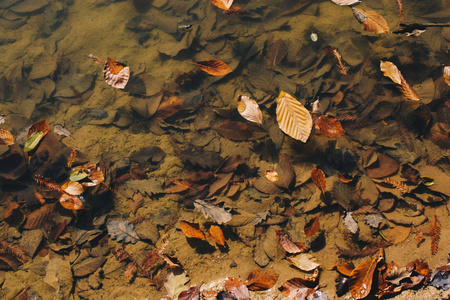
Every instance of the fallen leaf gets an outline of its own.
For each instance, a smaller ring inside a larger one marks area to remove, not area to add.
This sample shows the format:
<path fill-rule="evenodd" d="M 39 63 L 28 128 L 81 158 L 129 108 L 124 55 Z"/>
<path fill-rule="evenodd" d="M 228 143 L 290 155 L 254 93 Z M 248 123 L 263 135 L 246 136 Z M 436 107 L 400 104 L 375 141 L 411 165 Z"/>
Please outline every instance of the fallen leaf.
<path fill-rule="evenodd" d="M 320 227 L 319 216 L 316 216 L 307 223 L 304 228 L 304 232 L 307 238 L 308 237 L 313 236 L 316 232 L 320 230 Z"/>
<path fill-rule="evenodd" d="M 185 291 L 183 291 L 179 294 L 178 299 L 179 300 L 200 300 L 200 285 L 196 285 L 198 286 L 194 286 Z"/>
<path fill-rule="evenodd" d="M 185 235 L 190 238 L 195 238 L 203 240 L 207 240 L 206 236 L 200 228 L 200 226 L 198 223 L 194 223 L 180 220 L 179 222 L 180 224 L 180 228 Z"/>
<path fill-rule="evenodd" d="M 351 274 L 349 278 L 349 288 L 352 295 L 355 299 L 362 299 L 369 295 L 370 291 L 371 291 L 374 272 L 378 263 L 383 259 L 383 251 L 384 250 L 380 249 L 379 254 L 374 258 L 359 265 L 353 269 Z"/>
<path fill-rule="evenodd" d="M 114 59 L 108 58 L 105 63 L 103 71 L 105 82 L 112 87 L 120 89 L 124 89 L 129 79 L 130 75 L 130 71 L 129 67 L 125 64 Z"/>
<path fill-rule="evenodd" d="M 278 275 L 276 272 L 267 270 L 261 270 L 257 269 L 251 271 L 245 283 L 244 283 L 248 288 L 249 289 L 253 291 L 257 291 L 266 290 L 271 288 L 274 286 L 278 279 Z"/>
<path fill-rule="evenodd" d="M 61 187 L 65 192 L 71 195 L 79 195 L 83 193 L 84 191 L 84 190 L 83 186 L 79 183 L 75 181 L 69 181 L 65 183 L 61 186 Z"/>
<path fill-rule="evenodd" d="M 443 72 L 443 77 L 445 81 L 449 86 L 450 84 L 450 66 L 445 66 Z"/>
<path fill-rule="evenodd" d="M 309 137 L 312 129 L 312 124 L 313 124 L 311 115 L 309 112 L 300 102 L 290 95 L 284 92 L 281 92 L 277 100 L 277 106 L 276 110 L 277 120 L 279 126 L 282 131 L 293 138 L 301 141 L 305 143 Z"/>
<path fill-rule="evenodd" d="M 392 158 L 386 155 L 382 154 L 378 154 L 377 159 L 377 161 L 366 168 L 367 175 L 371 178 L 381 178 L 389 176 L 397 172 L 399 168 L 399 163 L 395 160 Z"/>
<path fill-rule="evenodd" d="M 314 168 L 311 173 L 311 178 L 315 184 L 321 191 L 323 193 L 325 193 L 326 189 L 326 178 L 324 173 L 321 169 L 315 168 Z"/>
<path fill-rule="evenodd" d="M 253 135 L 252 131 L 248 128 L 247 124 L 241 122 L 226 120 L 218 126 L 214 128 L 220 135 L 231 140 L 238 141 L 243 141 L 247 140 Z"/>
<path fill-rule="evenodd" d="M 61 136 L 72 137 L 72 134 L 67 128 L 60 124 L 55 124 L 53 127 L 53 131 L 57 134 Z"/>
<path fill-rule="evenodd" d="M 288 48 L 286 44 L 282 39 L 278 39 L 278 40 L 272 43 L 269 47 L 267 51 L 267 56 L 270 61 L 272 66 L 274 66 L 280 63 L 286 56 L 288 52 Z"/>
<path fill-rule="evenodd" d="M 59 199 L 60 204 L 66 209 L 73 210 L 79 210 L 84 209 L 84 205 L 80 198 L 78 196 L 63 192 Z"/>
<path fill-rule="evenodd" d="M 279 181 L 279 176 L 277 172 L 271 169 L 269 169 L 265 171 L 265 176 L 269 181 L 274 182 Z"/>
<path fill-rule="evenodd" d="M 247 120 L 258 124 L 262 124 L 262 113 L 256 101 L 252 99 L 248 96 L 243 95 L 239 95 L 238 100 L 237 108 L 240 115 Z"/>
<path fill-rule="evenodd" d="M 430 227 L 431 247 L 431 251 L 432 255 L 435 255 L 437 253 L 439 240 L 440 238 L 440 224 L 436 216 L 435 216 L 431 223 Z"/>
<path fill-rule="evenodd" d="M 209 192 L 206 198 L 209 198 L 221 189 L 228 185 L 228 184 L 234 175 L 233 173 L 227 173 L 223 174 L 219 174 L 217 175 L 217 179 L 211 184 L 209 188 Z"/>
<path fill-rule="evenodd" d="M 167 291 L 169 296 L 173 299 L 178 299 L 178 295 L 185 289 L 185 285 L 189 280 L 188 276 L 184 272 L 180 274 L 176 274 L 176 275 L 172 272 L 170 272 L 167 276 L 167 280 L 165 281 L 164 286 Z"/>
<path fill-rule="evenodd" d="M 27 137 L 27 139 L 24 146 L 24 152 L 29 152 L 37 147 L 37 146 L 44 136 L 43 132 L 39 131 L 32 133 L 28 139 Z"/>
<path fill-rule="evenodd" d="M 301 278 L 293 278 L 288 280 L 284 283 L 282 285 L 279 289 L 283 295 L 289 298 L 290 299 L 302 300 L 306 299 L 315 292 L 315 289 L 309 288 L 304 285 L 304 280 Z"/>
<path fill-rule="evenodd" d="M 341 124 L 336 118 L 325 115 L 320 115 L 319 117 L 315 118 L 314 123 L 315 128 L 323 135 L 324 135 L 331 138 L 343 136 L 344 132 Z"/>
<path fill-rule="evenodd" d="M 53 204 L 46 204 L 36 210 L 33 211 L 26 216 L 26 222 L 23 228 L 28 230 L 33 229 L 41 228 L 52 216 L 54 211 L 55 205 Z"/>
<path fill-rule="evenodd" d="M 373 11 L 366 11 L 358 9 L 352 7 L 353 14 L 357 19 L 359 23 L 361 23 L 363 30 L 373 33 L 389 33 L 389 27 L 386 21 L 382 16 L 377 13 Z"/>
<path fill-rule="evenodd" d="M 295 243 L 290 240 L 290 238 L 283 234 L 279 231 L 275 229 L 276 237 L 278 242 L 286 252 L 293 254 L 304 252 L 306 248 L 304 244 L 300 243 Z"/>
<path fill-rule="evenodd" d="M 407 227 L 398 225 L 388 230 L 386 235 L 385 237 L 386 241 L 392 244 L 398 244 L 402 242 L 407 239 L 411 231 L 411 227 Z"/>
<path fill-rule="evenodd" d="M 383 73 L 384 76 L 388 77 L 397 84 L 397 86 L 402 93 L 407 99 L 412 100 L 418 101 L 420 98 L 414 90 L 406 81 L 401 73 L 398 69 L 396 65 L 391 62 L 387 61 L 380 61 L 380 68 Z"/>
<path fill-rule="evenodd" d="M 286 259 L 291 263 L 298 268 L 303 271 L 311 271 L 315 269 L 321 265 L 317 262 L 317 258 L 316 258 L 312 255 L 308 253 L 301 253 L 296 255 L 287 257 Z"/>
<path fill-rule="evenodd" d="M 233 71 L 228 67 L 228 65 L 223 62 L 219 60 L 206 60 L 208 61 L 191 62 L 191 65 L 192 64 L 199 68 L 203 71 L 211 75 L 216 76 L 223 76 Z"/>
<path fill-rule="evenodd" d="M 139 240 L 139 238 L 136 233 L 132 224 L 131 224 L 126 220 L 113 220 L 108 222 L 107 227 L 108 233 L 111 237 L 113 239 L 117 240 L 118 242 L 123 241 L 126 243 L 130 242 L 134 244 L 135 243 Z"/>
<path fill-rule="evenodd" d="M 223 208 L 210 204 L 202 200 L 196 199 L 198 200 L 194 200 L 194 205 L 197 210 L 203 213 L 204 217 L 206 218 L 210 217 L 216 222 L 219 224 L 222 224 L 227 222 L 231 220 L 232 216 L 230 212 L 228 212 Z"/>
<path fill-rule="evenodd" d="M 247 287 L 240 279 L 227 277 L 225 280 L 225 286 L 227 290 L 233 294 L 239 299 L 250 299 L 249 291 Z"/>
<path fill-rule="evenodd" d="M 27 139 L 35 132 L 42 132 L 44 136 L 50 131 L 50 126 L 46 120 L 42 120 L 33 124 L 29 129 L 27 135 Z"/>
<path fill-rule="evenodd" d="M 362 2 L 358 0 L 330 0 L 334 3 L 342 6 L 345 5 L 351 5 Z"/>
<path fill-rule="evenodd" d="M 8 145 L 6 146 L 13 145 L 14 143 L 14 138 L 12 134 L 8 131 L 3 129 L 0 129 L 0 145 Z"/>
<path fill-rule="evenodd" d="M 209 0 L 211 1 L 213 5 L 226 11 L 227 9 L 228 11 L 233 2 L 233 0 Z"/>
<path fill-rule="evenodd" d="M 225 239 L 222 231 L 220 227 L 216 225 L 211 225 L 210 229 L 210 233 L 213 238 L 218 245 L 225 246 Z"/>
<path fill-rule="evenodd" d="M 335 264 L 335 266 L 338 272 L 347 277 L 350 277 L 352 270 L 353 272 L 354 267 L 351 265 L 342 260 L 339 259 Z"/>
<path fill-rule="evenodd" d="M 350 232 L 355 233 L 358 231 L 358 227 L 357 223 L 352 216 L 352 212 L 347 212 L 345 217 L 343 221 L 343 223 L 347 228 Z"/>
<path fill-rule="evenodd" d="M 283 153 L 282 152 L 279 156 L 279 161 L 277 169 L 278 177 L 279 175 L 279 180 L 274 182 L 275 185 L 282 188 L 289 189 L 289 188 L 294 180 L 295 176 L 294 170 L 292 165 L 287 155 Z"/>
<path fill-rule="evenodd" d="M 183 102 L 184 101 L 180 98 L 175 96 L 172 96 L 160 104 L 155 114 L 154 113 L 154 118 L 158 120 L 163 120 L 173 115 L 179 111 L 182 106 Z"/>

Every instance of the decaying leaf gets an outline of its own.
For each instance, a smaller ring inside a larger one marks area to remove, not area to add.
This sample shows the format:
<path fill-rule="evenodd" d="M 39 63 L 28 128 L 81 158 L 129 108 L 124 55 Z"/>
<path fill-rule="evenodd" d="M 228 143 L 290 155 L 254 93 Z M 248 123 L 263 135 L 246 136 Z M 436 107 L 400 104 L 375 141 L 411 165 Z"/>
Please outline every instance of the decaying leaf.
<path fill-rule="evenodd" d="M 53 131 L 57 134 L 61 136 L 72 137 L 72 134 L 67 128 L 60 124 L 55 124 L 53 127 Z"/>
<path fill-rule="evenodd" d="M 276 272 L 268 270 L 261 270 L 257 269 L 251 271 L 245 283 L 244 283 L 248 288 L 249 289 L 255 291 L 265 290 L 269 289 L 273 287 L 277 281 L 279 276 Z"/>
<path fill-rule="evenodd" d="M 240 279 L 227 277 L 225 280 L 225 286 L 227 290 L 233 294 L 239 299 L 248 299 L 250 298 L 249 291 L 247 287 Z"/>
<path fill-rule="evenodd" d="M 184 100 L 180 98 L 175 96 L 172 96 L 160 104 L 155 114 L 154 113 L 154 118 L 158 120 L 163 120 L 171 116 L 177 112 L 179 111 L 182 106 Z"/>
<path fill-rule="evenodd" d="M 343 135 L 344 133 L 343 129 L 341 124 L 336 118 L 325 115 L 321 115 L 314 119 L 314 125 L 316 129 L 317 130 L 322 134 L 328 137 L 334 138 L 335 137 L 339 137 Z"/>
<path fill-rule="evenodd" d="M 130 242 L 134 244 L 135 243 L 139 240 L 139 238 L 136 233 L 132 224 L 131 224 L 126 220 L 113 220 L 109 222 L 108 221 L 107 227 L 108 233 L 111 237 L 112 239 L 116 239 L 118 242 L 123 241 L 126 243 Z"/>
<path fill-rule="evenodd" d="M 323 193 L 325 193 L 326 189 L 326 178 L 324 173 L 321 169 L 315 168 L 314 168 L 311 173 L 311 178 L 316 185 L 322 192 Z"/>
<path fill-rule="evenodd" d="M 278 242 L 286 252 L 294 254 L 303 252 L 304 251 L 306 247 L 303 243 L 295 243 L 290 240 L 290 238 L 283 234 L 279 231 L 275 229 L 276 237 Z"/>
<path fill-rule="evenodd" d="M 267 56 L 270 61 L 271 65 L 274 66 L 280 63 L 286 56 L 288 52 L 288 48 L 286 44 L 283 39 L 278 39 L 278 40 L 272 43 L 269 47 L 267 51 Z"/>
<path fill-rule="evenodd" d="M 209 230 L 211 235 L 214 239 L 215 241 L 218 245 L 225 246 L 225 238 L 222 231 L 220 227 L 216 225 L 211 225 L 210 230 Z"/>
<path fill-rule="evenodd" d="M 50 126 L 46 120 L 42 120 L 33 124 L 29 129 L 27 135 L 27 139 L 35 132 L 42 132 L 44 136 L 50 131 Z"/>
<path fill-rule="evenodd" d="M 228 66 L 228 65 L 223 62 L 219 60 L 206 60 L 208 61 L 191 62 L 191 65 L 192 64 L 199 68 L 203 71 L 211 75 L 216 76 L 223 76 L 233 71 Z"/>
<path fill-rule="evenodd" d="M 443 72 L 443 77 L 446 83 L 450 86 L 450 66 L 445 66 Z"/>
<path fill-rule="evenodd" d="M 347 5 L 351 5 L 362 2 L 358 0 L 330 0 L 334 3 L 342 6 Z"/>
<path fill-rule="evenodd" d="M 380 68 L 383 73 L 384 76 L 388 77 L 395 83 L 396 83 L 398 88 L 407 99 L 412 100 L 418 101 L 420 98 L 414 90 L 406 81 L 401 73 L 398 69 L 396 65 L 391 62 L 387 61 L 380 61 Z"/>
<path fill-rule="evenodd" d="M 347 212 L 347 213 L 343 221 L 343 223 L 347 228 L 350 232 L 355 233 L 358 231 L 358 227 L 357 222 L 353 219 L 352 214 L 352 212 Z"/>
<path fill-rule="evenodd" d="M 50 131 L 50 127 L 47 121 L 46 120 L 42 120 L 38 122 L 37 122 L 30 127 L 27 134 L 27 139 L 24 146 L 24 152 L 28 152 L 36 148 L 36 147 L 46 134 Z"/>
<path fill-rule="evenodd" d="M 439 240 L 440 238 L 440 224 L 436 216 L 435 216 L 431 223 L 430 227 L 431 247 L 431 251 L 432 255 L 435 255 L 437 253 Z"/>
<path fill-rule="evenodd" d="M 252 131 L 248 128 L 247 124 L 241 122 L 235 121 L 226 120 L 214 129 L 222 136 L 231 140 L 238 141 L 243 141 L 247 140 L 253 135 Z"/>
<path fill-rule="evenodd" d="M 305 143 L 309 137 L 312 129 L 312 124 L 313 124 L 311 115 L 309 112 L 300 102 L 290 95 L 284 92 L 281 92 L 277 100 L 277 106 L 276 110 L 277 120 L 280 129 L 288 135 L 297 140 L 299 140 Z"/>
<path fill-rule="evenodd" d="M 288 261 L 298 268 L 303 271 L 311 271 L 315 269 L 321 265 L 317 262 L 317 258 L 316 258 L 312 255 L 308 253 L 301 253 L 294 256 L 290 256 L 286 258 Z"/>
<path fill-rule="evenodd" d="M 206 236 L 200 228 L 200 226 L 198 223 L 194 223 L 181 220 L 180 219 L 179 225 L 180 223 L 180 228 L 185 235 L 190 238 L 195 238 L 203 240 L 207 240 Z"/>
<path fill-rule="evenodd" d="M 39 208 L 40 209 L 35 210 L 27 215 L 26 222 L 23 227 L 24 229 L 28 229 L 28 230 L 40 228 L 52 217 L 55 208 L 55 204 L 46 204 Z"/>
<path fill-rule="evenodd" d="M 357 9 L 352 7 L 353 14 L 357 19 L 359 23 L 361 23 L 363 30 L 373 33 L 389 33 L 389 27 L 385 19 L 380 15 L 374 11 L 365 11 L 361 9 Z"/>
<path fill-rule="evenodd" d="M 304 232 L 307 237 L 313 236 L 316 232 L 320 230 L 320 227 L 319 216 L 317 216 L 313 218 L 305 225 L 304 230 Z"/>
<path fill-rule="evenodd" d="M 198 200 L 194 200 L 194 205 L 197 210 L 203 213 L 204 217 L 206 218 L 210 217 L 216 222 L 219 224 L 222 224 L 227 222 L 231 220 L 232 216 L 230 212 L 226 211 L 225 209 L 208 203 L 202 200 L 196 199 Z"/>
<path fill-rule="evenodd" d="M 252 99 L 248 96 L 243 95 L 239 95 L 237 107 L 238 111 L 242 117 L 251 122 L 257 123 L 258 124 L 262 124 L 262 113 L 256 101 Z"/>
<path fill-rule="evenodd" d="M 12 134 L 8 131 L 3 129 L 0 129 L 0 145 L 10 145 L 14 144 L 14 138 Z"/>
<path fill-rule="evenodd" d="M 233 2 L 233 0 L 210 0 L 214 6 L 215 5 L 217 7 L 226 11 L 227 10 L 229 10 Z"/>
<path fill-rule="evenodd" d="M 349 279 L 349 288 L 352 295 L 355 299 L 362 299 L 369 295 L 370 291 L 371 291 L 374 272 L 378 263 L 384 258 L 383 251 L 381 248 L 378 255 L 372 259 L 361 264 L 354 268 Z"/>
<path fill-rule="evenodd" d="M 294 278 L 290 279 L 284 283 L 282 285 L 279 289 L 283 295 L 284 295 L 290 299 L 297 299 L 302 300 L 306 299 L 316 291 L 316 289 L 308 288 L 308 287 L 304 285 L 305 281 L 301 278 Z"/>
<path fill-rule="evenodd" d="M 167 279 L 164 285 L 167 291 L 169 296 L 173 299 L 178 299 L 178 295 L 185 289 L 185 285 L 189 280 L 188 276 L 184 272 L 180 274 L 175 274 L 171 272 L 167 275 Z"/>
<path fill-rule="evenodd" d="M 279 181 L 279 176 L 277 172 L 271 169 L 269 169 L 265 171 L 265 176 L 269 181 L 274 182 Z"/>
<path fill-rule="evenodd" d="M 129 67 L 125 64 L 114 59 L 108 58 L 105 63 L 103 71 L 105 82 L 112 87 L 120 89 L 124 89 L 129 79 L 130 75 L 130 71 Z"/>

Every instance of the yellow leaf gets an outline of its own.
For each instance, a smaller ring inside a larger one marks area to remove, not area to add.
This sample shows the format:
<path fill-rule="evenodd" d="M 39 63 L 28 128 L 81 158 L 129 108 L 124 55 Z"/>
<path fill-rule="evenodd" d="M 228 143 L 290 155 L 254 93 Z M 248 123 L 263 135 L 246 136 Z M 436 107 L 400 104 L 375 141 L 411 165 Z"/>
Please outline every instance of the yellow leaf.
<path fill-rule="evenodd" d="M 309 137 L 311 132 L 313 123 L 311 115 L 307 109 L 297 100 L 292 96 L 284 92 L 281 92 L 277 100 L 277 106 L 276 110 L 277 120 L 280 129 L 288 135 L 297 140 L 299 140 L 305 143 Z"/>

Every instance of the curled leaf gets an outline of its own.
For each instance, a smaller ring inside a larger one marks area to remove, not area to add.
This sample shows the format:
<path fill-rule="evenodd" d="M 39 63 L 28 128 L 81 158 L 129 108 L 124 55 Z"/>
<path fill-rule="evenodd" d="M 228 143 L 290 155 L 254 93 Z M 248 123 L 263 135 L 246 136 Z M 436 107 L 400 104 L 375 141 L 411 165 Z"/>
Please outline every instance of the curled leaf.
<path fill-rule="evenodd" d="M 373 11 L 365 11 L 361 9 L 357 9 L 352 7 L 352 10 L 354 15 L 362 26 L 363 30 L 373 33 L 389 33 L 389 27 L 386 21 L 382 16 L 377 13 Z"/>
<path fill-rule="evenodd" d="M 27 135 L 27 139 L 35 132 L 42 132 L 44 136 L 50 131 L 50 126 L 46 120 L 41 120 L 32 125 L 29 129 Z"/>
<path fill-rule="evenodd" d="M 14 143 L 14 138 L 12 134 L 8 131 L 3 129 L 0 129 L 0 145 L 13 145 Z"/>
<path fill-rule="evenodd" d="M 284 295 L 290 299 L 306 299 L 316 291 L 316 289 L 310 288 L 304 285 L 305 281 L 301 278 L 293 278 L 282 284 L 282 285 L 279 289 L 283 295 Z M 315 299 L 314 296 L 313 299 Z"/>
<path fill-rule="evenodd" d="M 311 271 L 315 269 L 320 265 L 317 260 L 314 256 L 308 253 L 301 253 L 294 256 L 290 256 L 286 259 L 295 266 L 301 270 L 306 271 Z"/>
<path fill-rule="evenodd" d="M 69 177 L 70 180 L 73 181 L 79 181 L 87 177 L 89 173 L 89 171 L 85 169 L 79 168 L 78 169 L 74 169 L 70 172 Z"/>
<path fill-rule="evenodd" d="M 64 192 L 60 197 L 59 201 L 62 206 L 67 209 L 72 210 L 79 210 L 84 209 L 84 205 L 79 196 L 69 194 Z"/>
<path fill-rule="evenodd" d="M 208 61 L 191 62 L 191 65 L 192 64 L 199 68 L 203 71 L 211 75 L 216 76 L 223 76 L 233 71 L 228 67 L 228 65 L 223 62 L 219 60 L 206 60 Z"/>
<path fill-rule="evenodd" d="M 130 69 L 125 64 L 114 59 L 108 58 L 105 63 L 103 71 L 104 75 L 105 82 L 112 87 L 120 89 L 124 89 L 129 80 L 130 74 Z"/>
<path fill-rule="evenodd" d="M 383 258 L 383 251 L 384 250 L 380 249 L 379 254 L 374 258 L 359 265 L 352 270 L 349 280 L 349 288 L 351 293 L 355 299 L 362 299 L 369 295 L 371 290 L 374 273 L 377 265 Z"/>
<path fill-rule="evenodd" d="M 390 78 L 393 82 L 397 84 L 397 86 L 402 93 L 407 99 L 416 101 L 420 100 L 420 98 L 412 87 L 408 84 L 399 70 L 396 65 L 391 62 L 387 61 L 380 61 L 380 68 L 383 73 L 383 75 Z"/>
<path fill-rule="evenodd" d="M 242 117 L 251 122 L 257 123 L 258 124 L 262 124 L 262 113 L 258 105 L 255 100 L 252 99 L 248 96 L 243 95 L 239 95 L 237 107 L 238 111 Z"/>

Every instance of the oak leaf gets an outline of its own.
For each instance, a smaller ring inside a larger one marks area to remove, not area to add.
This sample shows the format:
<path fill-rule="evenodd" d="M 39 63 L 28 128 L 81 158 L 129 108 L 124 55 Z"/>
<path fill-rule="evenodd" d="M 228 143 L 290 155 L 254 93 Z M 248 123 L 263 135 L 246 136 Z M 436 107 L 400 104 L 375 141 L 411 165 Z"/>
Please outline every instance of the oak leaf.
<path fill-rule="evenodd" d="M 132 224 L 131 224 L 126 220 L 113 220 L 109 222 L 108 221 L 107 227 L 108 233 L 111 237 L 112 239 L 116 239 L 118 242 L 123 241 L 126 243 L 136 243 L 139 239 L 138 235 L 136 233 Z"/>
<path fill-rule="evenodd" d="M 223 208 L 213 205 L 202 200 L 196 199 L 198 200 L 194 200 L 194 204 L 195 208 L 196 209 L 201 212 L 202 212 L 205 218 L 211 217 L 213 220 L 219 224 L 222 224 L 227 222 L 231 220 L 232 216 L 230 212 L 227 211 Z"/>

